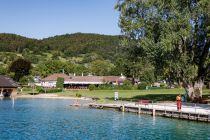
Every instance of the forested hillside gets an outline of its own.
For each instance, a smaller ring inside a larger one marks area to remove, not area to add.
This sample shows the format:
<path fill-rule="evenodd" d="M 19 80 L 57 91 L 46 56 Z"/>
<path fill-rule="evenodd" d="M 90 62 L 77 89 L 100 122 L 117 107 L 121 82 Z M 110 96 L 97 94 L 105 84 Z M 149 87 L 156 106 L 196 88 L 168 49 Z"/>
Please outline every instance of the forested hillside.
<path fill-rule="evenodd" d="M 76 56 L 79 54 L 83 54 L 95 52 L 107 57 L 106 54 L 107 53 L 113 53 L 119 45 L 119 36 L 113 36 L 94 34 L 81 34 L 83 33 L 69 34 L 63 35 L 47 38 L 40 40 L 28 38 L 21 36 L 13 34 L 9 34 L 4 33 L 0 34 L 0 51 L 7 52 L 14 52 L 21 53 L 25 50 L 27 49 L 31 51 L 41 52 L 44 51 L 62 51 L 65 55 L 66 56 Z M 105 54 L 104 51 L 106 52 Z"/>
<path fill-rule="evenodd" d="M 31 62 L 33 67 L 31 71 L 31 75 L 39 75 L 43 77 L 55 72 L 61 72 L 63 68 L 66 73 L 75 73 L 79 74 L 83 73 L 86 74 L 91 73 L 97 75 L 120 75 L 121 71 L 116 69 L 121 67 L 116 64 L 122 64 L 121 62 L 117 62 L 122 60 L 123 55 L 120 50 L 120 36 L 116 36 L 93 34 L 86 34 L 80 33 L 61 35 L 40 40 L 25 37 L 13 34 L 2 33 L 0 36 L 0 63 L 1 67 L 0 70 L 0 74 L 7 74 L 12 75 L 12 73 L 9 73 L 8 70 L 9 65 L 16 59 L 23 58 Z"/>
<path fill-rule="evenodd" d="M 48 44 L 51 50 L 56 50 L 61 51 L 63 52 L 65 56 L 76 56 L 79 54 L 93 53 L 94 52 L 98 54 L 104 56 L 102 57 L 108 58 L 109 56 L 114 54 L 116 50 L 119 45 L 119 36 L 97 35 L 99 34 L 87 34 L 77 33 L 75 34 L 69 34 L 58 36 L 53 37 L 49 38 L 43 40 L 44 43 Z"/>

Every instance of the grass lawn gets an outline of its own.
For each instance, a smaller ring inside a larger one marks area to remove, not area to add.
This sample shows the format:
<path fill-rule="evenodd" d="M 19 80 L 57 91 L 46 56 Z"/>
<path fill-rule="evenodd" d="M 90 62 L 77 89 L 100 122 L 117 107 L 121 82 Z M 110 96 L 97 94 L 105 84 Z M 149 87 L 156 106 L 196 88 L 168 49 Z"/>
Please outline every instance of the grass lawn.
<path fill-rule="evenodd" d="M 76 96 L 76 94 L 79 94 L 83 96 L 84 97 L 98 98 L 101 101 L 107 101 L 105 102 L 113 101 L 114 99 L 114 92 L 117 91 L 119 94 L 119 99 L 125 101 L 133 101 L 143 99 L 147 100 L 160 101 L 175 101 L 176 95 L 179 93 L 183 94 L 185 93 L 184 89 L 152 89 L 148 90 L 97 90 L 92 91 L 86 90 L 67 90 L 63 92 L 57 94 L 61 96 Z M 204 97 L 209 96 L 210 94 L 210 90 L 208 89 L 204 89 L 203 92 Z"/>
<path fill-rule="evenodd" d="M 95 90 L 91 91 L 87 90 L 66 90 L 63 92 L 54 93 L 54 94 L 58 94 L 60 96 L 65 96 L 76 97 L 76 94 L 79 94 L 84 97 L 89 97 L 93 98 L 98 99 L 98 102 L 112 102 L 114 99 L 114 92 L 118 91 L 117 92 L 119 93 L 119 100 L 128 101 L 134 101 L 144 99 L 144 100 L 163 101 L 175 101 L 176 96 L 180 93 L 184 95 L 185 91 L 182 87 L 182 89 L 174 88 L 176 89 L 157 89 L 141 90 Z M 210 90 L 208 89 L 204 89 L 203 92 L 203 97 L 205 98 L 208 96 L 210 96 Z M 28 94 L 37 93 L 35 90 L 33 93 L 31 89 L 25 89 L 25 91 L 22 91 L 22 94 Z"/>

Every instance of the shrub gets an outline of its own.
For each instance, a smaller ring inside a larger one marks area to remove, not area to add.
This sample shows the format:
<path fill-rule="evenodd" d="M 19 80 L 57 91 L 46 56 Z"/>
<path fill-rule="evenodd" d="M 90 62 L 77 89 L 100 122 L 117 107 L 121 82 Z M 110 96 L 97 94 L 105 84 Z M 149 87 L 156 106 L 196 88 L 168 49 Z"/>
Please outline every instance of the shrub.
<path fill-rule="evenodd" d="M 47 89 L 46 92 L 47 93 L 51 93 L 62 92 L 63 90 L 64 89 L 56 88 L 49 88 L 51 89 Z"/>
<path fill-rule="evenodd" d="M 38 92 L 39 93 L 44 93 L 45 91 L 43 87 L 39 86 L 37 86 L 36 89 Z"/>
<path fill-rule="evenodd" d="M 161 87 L 166 87 L 166 84 L 162 82 L 161 84 L 160 82 L 160 87 L 163 88 Z"/>
<path fill-rule="evenodd" d="M 76 93 L 76 97 L 80 97 L 78 98 L 82 97 L 82 95 L 78 93 Z"/>
<path fill-rule="evenodd" d="M 122 89 L 127 90 L 128 90 L 132 89 L 132 85 L 131 81 L 127 80 L 126 79 L 123 83 L 122 87 L 121 85 Z"/>
<path fill-rule="evenodd" d="M 36 91 L 37 89 L 38 93 L 46 93 L 44 92 L 48 93 L 52 93 L 61 92 L 63 91 L 63 89 L 57 88 L 51 88 L 45 89 L 42 87 L 38 86 L 37 88 L 36 86 Z"/>
<path fill-rule="evenodd" d="M 114 85 L 107 83 L 105 84 L 99 85 L 97 88 L 97 89 L 102 90 L 112 90 L 114 87 Z"/>
<path fill-rule="evenodd" d="M 91 91 L 95 90 L 96 88 L 96 86 L 94 85 L 89 85 L 88 89 Z"/>
<path fill-rule="evenodd" d="M 58 77 L 57 80 L 56 84 L 56 88 L 61 88 L 61 90 L 64 86 L 64 78 Z"/>
<path fill-rule="evenodd" d="M 138 89 L 141 90 L 145 90 L 148 85 L 146 82 L 140 82 L 142 83 L 138 84 Z"/>
<path fill-rule="evenodd" d="M 32 89 L 32 88 L 28 86 L 23 88 L 22 87 L 22 91 L 31 91 Z"/>

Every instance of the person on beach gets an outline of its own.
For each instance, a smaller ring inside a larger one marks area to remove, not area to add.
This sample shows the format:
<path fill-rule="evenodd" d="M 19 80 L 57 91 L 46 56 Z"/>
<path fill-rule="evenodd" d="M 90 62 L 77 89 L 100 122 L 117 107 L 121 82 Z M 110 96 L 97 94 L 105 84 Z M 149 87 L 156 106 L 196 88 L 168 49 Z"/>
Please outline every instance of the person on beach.
<path fill-rule="evenodd" d="M 178 94 L 176 98 L 177 110 L 180 111 L 181 111 L 181 107 L 182 103 L 181 98 L 181 94 L 179 94 L 179 96 Z"/>

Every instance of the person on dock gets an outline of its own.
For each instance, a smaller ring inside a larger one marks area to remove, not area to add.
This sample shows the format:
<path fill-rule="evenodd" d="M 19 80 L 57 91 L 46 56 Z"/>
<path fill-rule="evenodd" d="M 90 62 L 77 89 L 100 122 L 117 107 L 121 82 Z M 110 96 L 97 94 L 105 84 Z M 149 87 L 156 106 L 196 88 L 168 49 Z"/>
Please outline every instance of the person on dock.
<path fill-rule="evenodd" d="M 181 94 L 180 94 L 176 96 L 176 100 L 177 108 L 178 111 L 181 111 L 182 102 L 181 99 Z"/>

